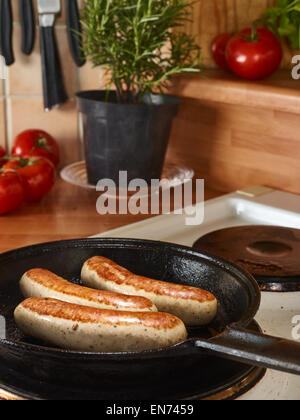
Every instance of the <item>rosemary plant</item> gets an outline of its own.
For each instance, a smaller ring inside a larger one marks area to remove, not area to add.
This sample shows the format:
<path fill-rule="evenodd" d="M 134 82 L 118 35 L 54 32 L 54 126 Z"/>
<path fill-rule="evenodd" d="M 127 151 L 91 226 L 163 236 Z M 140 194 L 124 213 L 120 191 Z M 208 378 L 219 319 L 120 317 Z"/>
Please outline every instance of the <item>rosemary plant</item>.
<path fill-rule="evenodd" d="M 115 85 L 119 103 L 140 103 L 145 95 L 158 91 L 162 93 L 171 77 L 175 74 L 200 71 L 200 49 L 194 38 L 186 34 L 182 30 L 183 24 L 191 18 L 192 6 L 189 0 L 85 0 L 85 6 L 82 12 L 82 23 L 84 34 L 83 49 L 85 53 L 91 60 L 95 67 L 102 66 L 106 69 L 110 81 L 107 87 L 108 92 Z"/>

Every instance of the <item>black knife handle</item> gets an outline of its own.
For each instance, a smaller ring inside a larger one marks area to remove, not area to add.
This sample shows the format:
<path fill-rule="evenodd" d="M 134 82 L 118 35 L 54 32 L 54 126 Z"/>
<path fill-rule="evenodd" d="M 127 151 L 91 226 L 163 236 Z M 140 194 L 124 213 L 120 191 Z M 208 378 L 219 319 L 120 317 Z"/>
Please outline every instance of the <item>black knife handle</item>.
<path fill-rule="evenodd" d="M 78 67 L 82 67 L 85 64 L 86 60 L 83 53 L 82 48 L 82 37 L 80 20 L 79 11 L 78 7 L 77 0 L 66 0 L 66 13 L 67 29 L 69 41 L 70 49 L 74 60 Z"/>
<path fill-rule="evenodd" d="M 0 0 L 0 42 L 1 54 L 5 59 L 7 67 L 8 66 L 13 64 L 15 60 L 14 57 L 12 44 L 13 22 L 12 14 L 11 1 L 9 0 Z"/>
<path fill-rule="evenodd" d="M 22 31 L 22 52 L 27 55 L 30 55 L 33 49 L 35 36 L 35 23 L 33 7 L 32 0 L 19 0 L 19 5 L 20 19 Z"/>
<path fill-rule="evenodd" d="M 68 98 L 65 90 L 59 56 L 55 37 L 54 28 L 53 26 L 45 27 L 41 26 L 41 44 L 42 66 L 43 78 L 44 100 L 45 110 L 50 111 L 54 107 L 64 103 Z"/>

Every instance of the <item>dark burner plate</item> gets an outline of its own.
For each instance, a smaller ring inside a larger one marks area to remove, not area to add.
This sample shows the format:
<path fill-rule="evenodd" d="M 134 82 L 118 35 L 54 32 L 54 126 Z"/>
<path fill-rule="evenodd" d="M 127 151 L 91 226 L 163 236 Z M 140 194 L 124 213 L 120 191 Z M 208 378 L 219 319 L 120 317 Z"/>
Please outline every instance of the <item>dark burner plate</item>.
<path fill-rule="evenodd" d="M 243 269 L 247 271 L 255 277 L 263 291 L 280 292 L 289 292 L 300 291 L 300 230 L 273 226 L 244 226 L 225 229 L 210 233 L 201 238 L 194 244 L 194 248 L 203 252 L 208 252 L 227 260 L 239 266 Z"/>
<path fill-rule="evenodd" d="M 237 398 L 252 388 L 264 377 L 266 370 L 252 367 L 245 365 L 236 363 L 223 359 L 212 357 L 211 363 L 207 364 L 207 372 L 195 364 L 194 374 L 192 378 L 189 371 L 185 377 L 177 377 L 175 371 L 173 377 L 162 378 L 161 382 L 156 384 L 156 388 L 147 386 L 147 378 L 145 378 L 145 385 L 135 387 L 129 386 L 125 389 L 119 389 L 118 384 L 114 384 L 112 390 L 105 387 L 101 388 L 101 381 L 99 381 L 99 387 L 92 389 L 81 389 L 79 384 L 72 389 L 43 382 L 33 380 L 8 370 L 4 366 L 0 366 L 0 388 L 18 397 L 34 400 L 144 400 L 198 400 L 202 399 L 215 400 L 231 400 Z M 254 321 L 250 327 L 255 331 L 260 331 L 260 329 Z M 205 384 L 201 383 L 204 376 L 208 378 Z M 6 398 L 4 393 L 0 390 L 0 397 Z"/>
<path fill-rule="evenodd" d="M 300 292 L 300 276 L 294 277 L 269 277 L 255 276 L 256 280 L 259 284 L 261 291 L 278 292 L 284 293 L 289 292 Z"/>

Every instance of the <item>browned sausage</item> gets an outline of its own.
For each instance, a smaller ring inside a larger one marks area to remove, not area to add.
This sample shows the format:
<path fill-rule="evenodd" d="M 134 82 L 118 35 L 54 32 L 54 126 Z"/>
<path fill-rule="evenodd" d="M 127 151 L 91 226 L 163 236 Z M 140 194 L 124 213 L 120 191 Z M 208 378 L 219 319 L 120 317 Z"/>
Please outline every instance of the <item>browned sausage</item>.
<path fill-rule="evenodd" d="M 20 282 L 20 288 L 25 298 L 34 297 L 42 297 L 55 298 L 61 300 L 86 306 L 90 306 L 102 309 L 108 309 L 132 311 L 157 311 L 157 309 L 149 299 L 143 297 L 131 296 L 112 292 L 95 290 L 71 283 L 64 279 L 47 270 L 41 269 L 32 269 L 24 274 Z"/>
<path fill-rule="evenodd" d="M 19 328 L 27 335 L 64 349 L 88 352 L 125 352 L 149 350 L 167 347 L 185 340 L 187 336 L 186 328 L 181 320 L 169 314 L 154 312 L 128 312 L 94 308 L 72 304 L 53 299 L 43 298 L 30 298 L 21 303 L 15 310 L 15 319 Z"/>
<path fill-rule="evenodd" d="M 155 304 L 159 311 L 170 313 L 182 319 L 185 324 L 192 326 L 201 326 L 209 324 L 216 316 L 218 304 L 216 298 L 210 292 L 202 290 L 198 288 L 181 285 L 155 280 L 140 276 L 135 275 L 126 269 L 106 258 L 97 256 L 90 259 L 85 263 L 82 269 L 82 277 L 83 283 L 87 286 L 104 290 L 135 295 L 143 296 L 149 299 Z"/>

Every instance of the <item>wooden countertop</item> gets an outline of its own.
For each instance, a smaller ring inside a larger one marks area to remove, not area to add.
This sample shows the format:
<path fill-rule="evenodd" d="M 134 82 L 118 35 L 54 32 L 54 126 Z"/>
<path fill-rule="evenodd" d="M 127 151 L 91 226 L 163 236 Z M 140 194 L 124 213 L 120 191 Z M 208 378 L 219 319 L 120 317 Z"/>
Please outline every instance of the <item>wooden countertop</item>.
<path fill-rule="evenodd" d="M 52 241 L 87 237 L 112 229 L 143 220 L 152 216 L 114 215 L 100 216 L 96 210 L 97 193 L 70 185 L 59 179 L 51 193 L 40 203 L 25 205 L 18 211 L 8 215 L 0 217 L 0 252 L 4 252 L 8 250 L 39 243 Z M 210 190 L 206 190 L 206 200 L 221 195 L 221 193 Z"/>
<path fill-rule="evenodd" d="M 177 76 L 173 78 L 173 86 L 171 90 L 173 94 L 178 96 L 207 101 L 221 102 L 226 104 L 246 106 L 251 106 L 279 111 L 295 113 L 300 113 L 300 80 L 293 80 L 291 71 L 285 70 L 280 70 L 270 77 L 261 81 L 250 81 L 241 79 L 234 75 L 220 70 L 208 70 L 202 75 L 195 75 Z"/>

